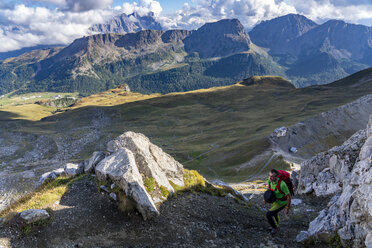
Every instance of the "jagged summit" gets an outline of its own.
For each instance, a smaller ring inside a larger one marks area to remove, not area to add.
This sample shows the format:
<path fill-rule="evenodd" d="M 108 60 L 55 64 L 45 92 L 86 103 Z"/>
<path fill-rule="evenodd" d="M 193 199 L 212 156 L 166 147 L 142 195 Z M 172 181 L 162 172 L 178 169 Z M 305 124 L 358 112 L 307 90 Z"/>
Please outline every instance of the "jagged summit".
<path fill-rule="evenodd" d="M 250 38 L 248 34 L 245 30 L 243 26 L 238 19 L 225 19 L 217 22 L 212 23 L 208 23 L 204 25 L 197 30 L 192 32 L 192 34 L 184 40 L 185 46 L 185 50 L 189 52 L 198 52 L 200 57 L 204 58 L 211 57 L 218 57 L 225 56 L 239 52 L 249 50 L 251 42 Z"/>
<path fill-rule="evenodd" d="M 302 36 L 292 44 L 298 52 L 304 52 L 308 53 L 314 50 L 320 50 L 329 53 L 334 57 L 343 59 L 345 58 L 358 60 L 372 65 L 371 62 L 370 57 L 372 53 L 372 28 L 367 26 L 351 24 L 338 20 L 330 20 L 311 30 Z"/>
<path fill-rule="evenodd" d="M 103 24 L 96 24 L 89 28 L 90 33 L 119 33 L 123 34 L 128 33 L 137 32 L 144 29 L 161 30 L 163 29 L 160 23 L 155 20 L 154 17 L 155 16 L 153 12 L 150 12 L 146 15 L 141 15 L 136 12 L 128 15 L 124 13 L 120 15 L 115 17 L 107 22 Z"/>
<path fill-rule="evenodd" d="M 289 14 L 284 16 L 278 17 L 271 20 L 265 21 L 262 22 L 253 28 L 249 33 L 251 38 L 254 43 L 260 46 L 270 48 L 272 53 L 282 53 L 286 51 L 282 49 L 288 42 L 302 35 L 312 29 L 319 25 L 304 16 L 296 14 Z"/>

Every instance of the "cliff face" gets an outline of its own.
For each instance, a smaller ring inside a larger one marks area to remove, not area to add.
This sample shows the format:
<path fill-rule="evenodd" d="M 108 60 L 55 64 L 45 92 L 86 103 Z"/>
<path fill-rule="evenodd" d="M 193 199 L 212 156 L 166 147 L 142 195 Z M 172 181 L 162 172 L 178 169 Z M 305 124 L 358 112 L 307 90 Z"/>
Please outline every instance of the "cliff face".
<path fill-rule="evenodd" d="M 135 12 L 129 15 L 124 13 L 120 15 L 113 18 L 106 23 L 102 24 L 96 24 L 90 27 L 89 31 L 93 33 L 118 33 L 123 34 L 127 33 L 136 32 L 147 29 L 157 30 L 161 30 L 163 29 L 160 23 L 156 21 L 154 17 L 154 13 L 151 12 L 147 15 L 141 16 Z"/>
<path fill-rule="evenodd" d="M 293 47 L 288 45 L 289 42 L 299 37 L 310 30 L 318 26 L 317 24 L 304 16 L 295 14 L 290 14 L 285 16 L 279 17 L 268 21 L 264 21 L 259 24 L 252 29 L 249 33 L 251 38 L 254 43 L 260 46 L 270 48 L 270 52 L 273 54 L 284 54 L 292 51 Z"/>
<path fill-rule="evenodd" d="M 244 29 L 243 25 L 236 19 L 227 19 L 212 23 L 207 23 L 197 30 L 193 32 L 190 36 L 184 39 L 185 47 L 186 52 L 198 52 L 200 57 L 203 58 L 225 56 L 240 52 L 249 50 L 251 43 L 248 33 Z"/>
<path fill-rule="evenodd" d="M 299 180 L 298 193 L 309 193 L 314 192 L 318 195 L 334 195 L 329 203 L 327 208 L 320 212 L 319 216 L 311 222 L 308 231 L 300 233 L 297 238 L 299 242 L 305 240 L 311 237 L 324 241 L 328 241 L 337 234 L 340 238 L 341 242 L 346 246 L 361 247 L 364 245 L 367 247 L 372 247 L 372 228 L 370 224 L 372 221 L 372 199 L 370 195 L 372 190 L 372 115 L 370 115 L 366 131 L 362 130 L 358 132 L 354 135 L 340 147 L 335 147 L 325 153 L 320 154 L 308 161 L 301 164 L 301 171 Z"/>

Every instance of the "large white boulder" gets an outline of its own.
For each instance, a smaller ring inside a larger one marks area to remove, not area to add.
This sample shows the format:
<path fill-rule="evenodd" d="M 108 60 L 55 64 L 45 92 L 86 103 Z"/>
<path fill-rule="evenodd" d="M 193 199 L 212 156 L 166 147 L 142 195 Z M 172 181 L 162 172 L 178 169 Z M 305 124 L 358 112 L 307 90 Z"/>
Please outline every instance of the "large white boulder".
<path fill-rule="evenodd" d="M 125 148 L 120 148 L 115 150 L 115 152 L 98 163 L 95 170 L 98 180 L 103 181 L 107 179 L 111 180 L 124 191 L 127 197 L 135 202 L 136 206 L 138 210 L 142 215 L 144 219 L 150 219 L 160 214 L 159 213 L 151 197 L 146 190 L 145 186 L 144 186 L 142 177 L 138 169 L 133 153 L 129 150 Z"/>
<path fill-rule="evenodd" d="M 107 144 L 107 150 L 110 152 L 114 152 L 121 148 L 125 147 L 126 148 L 133 152 L 139 171 L 147 177 L 155 179 L 158 184 L 165 187 L 168 191 L 173 192 L 174 190 L 169 181 L 180 186 L 184 186 L 183 177 L 183 166 L 168 154 L 164 152 L 161 148 L 151 143 L 149 139 L 142 134 L 128 131 L 111 141 Z"/>

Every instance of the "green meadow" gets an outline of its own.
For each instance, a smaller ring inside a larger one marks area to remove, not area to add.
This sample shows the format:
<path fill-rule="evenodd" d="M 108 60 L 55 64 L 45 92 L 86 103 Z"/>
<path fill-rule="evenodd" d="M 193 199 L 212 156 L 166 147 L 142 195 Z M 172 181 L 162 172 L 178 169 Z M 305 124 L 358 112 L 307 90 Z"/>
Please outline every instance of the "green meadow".
<path fill-rule="evenodd" d="M 218 87 L 195 91 L 162 95 L 132 95 L 137 93 L 124 93 L 119 90 L 115 90 L 81 99 L 75 106 L 65 109 L 61 112 L 45 118 L 40 121 L 24 118 L 21 125 L 15 125 L 11 131 L 44 134 L 54 138 L 65 135 L 71 135 L 71 130 L 75 130 L 72 136 L 79 138 L 88 134 L 85 128 L 82 132 L 82 127 L 88 127 L 92 125 L 94 113 L 99 113 L 106 118 L 100 130 L 103 134 L 103 143 L 129 130 L 142 133 L 149 137 L 151 141 L 173 156 L 187 168 L 197 170 L 204 176 L 208 178 L 218 178 L 231 182 L 243 181 L 253 174 L 265 174 L 272 167 L 287 169 L 289 165 L 284 162 L 280 156 L 269 159 L 273 156 L 268 149 L 270 145 L 267 137 L 275 128 L 291 125 L 311 116 L 355 100 L 364 95 L 372 93 L 372 69 L 368 69 L 332 84 L 298 89 L 294 88 L 290 83 L 279 77 L 255 77 L 230 86 Z M 85 146 L 80 153 L 74 156 L 74 159 L 87 159 L 97 148 L 99 144 L 93 142 Z M 0 113 L 0 119 L 5 123 L 15 114 L 3 108 Z M 126 97 L 131 97 L 131 101 L 125 101 Z M 246 163 L 254 158 L 254 163 Z M 98 96 L 103 99 L 96 101 Z M 364 80 L 369 75 L 370 80 Z"/>

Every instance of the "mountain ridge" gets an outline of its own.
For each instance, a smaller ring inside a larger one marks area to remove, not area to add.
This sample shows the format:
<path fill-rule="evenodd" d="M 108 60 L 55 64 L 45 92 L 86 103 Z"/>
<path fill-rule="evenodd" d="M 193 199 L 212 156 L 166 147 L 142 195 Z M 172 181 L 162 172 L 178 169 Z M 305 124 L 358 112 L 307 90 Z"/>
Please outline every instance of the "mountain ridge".
<path fill-rule="evenodd" d="M 154 13 L 150 12 L 146 15 L 140 15 L 136 12 L 132 12 L 134 13 L 128 14 L 122 13 L 122 14 L 113 18 L 107 22 L 102 24 L 96 24 L 92 25 L 89 29 L 90 34 L 101 33 L 115 33 L 124 34 L 128 33 L 137 32 L 141 30 L 149 29 L 156 30 L 163 30 L 161 24 L 154 19 Z"/>
<path fill-rule="evenodd" d="M 283 75 L 282 70 L 263 50 L 255 49 L 241 23 L 235 19 L 206 24 L 196 31 L 178 30 L 143 30 L 136 33 L 120 34 L 98 34 L 77 39 L 54 56 L 40 62 L 32 80 L 25 78 L 26 83 L 17 92 L 38 91 L 78 91 L 85 95 L 105 90 L 125 82 L 133 89 L 145 93 L 157 92 L 164 93 L 189 90 L 214 86 L 230 84 L 242 78 L 256 74 L 272 74 Z M 242 67 L 233 67 L 234 61 L 241 61 Z M 233 77 L 228 74 L 228 67 L 235 70 Z M 220 64 L 224 72 L 219 76 Z M 36 66 L 30 63 L 28 68 L 32 69 Z M 206 38 L 209 42 L 203 42 Z M 229 63 L 227 68 L 225 63 Z"/>
<path fill-rule="evenodd" d="M 136 33 L 120 34 L 97 34 L 77 39 L 53 57 L 35 63 L 31 61 L 23 63 L 21 67 L 4 62 L 0 63 L 0 77 L 4 79 L 0 83 L 0 94 L 15 91 L 19 93 L 35 91 L 59 91 L 66 92 L 79 91 L 83 96 L 95 93 L 126 83 L 134 90 L 143 93 L 164 93 L 227 85 L 254 75 L 277 75 L 287 78 L 297 87 L 328 83 L 368 67 L 368 63 L 372 63 L 371 28 L 332 20 L 320 26 L 303 16 L 293 14 L 263 22 L 248 34 L 238 19 L 228 19 L 206 24 L 196 30 L 191 31 L 183 30 L 143 30 Z M 348 32 L 350 39 L 344 44 L 337 41 L 342 39 L 343 31 Z M 271 47 L 259 47 L 254 42 L 261 34 L 263 41 L 259 45 Z M 275 46 L 285 46 L 280 53 L 275 52 Z M 361 40 L 355 47 L 351 46 L 357 41 L 352 36 Z M 271 26 L 276 28 L 274 33 L 269 32 Z M 354 31 L 360 35 L 353 35 Z"/>

